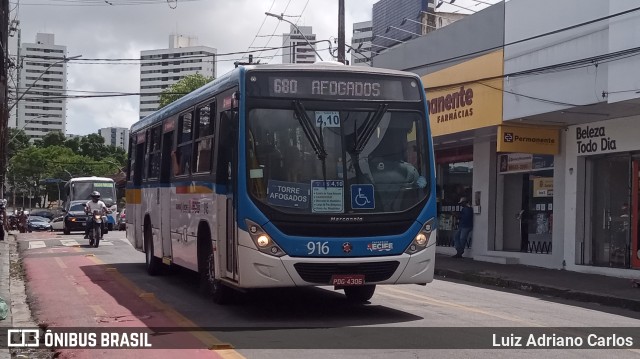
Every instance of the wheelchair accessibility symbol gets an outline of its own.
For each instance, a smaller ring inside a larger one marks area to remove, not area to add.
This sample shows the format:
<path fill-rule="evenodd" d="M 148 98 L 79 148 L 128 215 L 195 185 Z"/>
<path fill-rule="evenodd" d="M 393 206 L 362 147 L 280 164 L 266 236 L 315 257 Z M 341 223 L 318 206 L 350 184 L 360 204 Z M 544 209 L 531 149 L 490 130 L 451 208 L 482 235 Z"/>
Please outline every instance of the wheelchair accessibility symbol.
<path fill-rule="evenodd" d="M 374 186 L 371 184 L 360 184 L 358 185 L 351 185 L 351 207 L 354 209 L 375 209 Z"/>

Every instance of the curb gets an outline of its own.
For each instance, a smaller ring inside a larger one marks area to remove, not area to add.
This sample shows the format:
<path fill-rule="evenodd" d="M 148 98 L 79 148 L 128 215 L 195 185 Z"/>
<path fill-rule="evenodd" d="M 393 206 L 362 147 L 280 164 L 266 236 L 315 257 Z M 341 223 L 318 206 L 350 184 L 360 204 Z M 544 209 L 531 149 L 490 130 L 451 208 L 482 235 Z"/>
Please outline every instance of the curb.
<path fill-rule="evenodd" d="M 435 275 L 443 278 L 461 280 L 461 281 L 477 283 L 505 288 L 513 289 L 525 292 L 546 295 L 575 301 L 596 303 L 608 306 L 623 308 L 635 311 L 640 311 L 640 301 L 588 292 L 577 291 L 529 282 L 515 280 L 485 275 L 480 274 L 476 272 L 464 272 L 446 269 L 440 269 L 436 268 L 434 274 Z"/>

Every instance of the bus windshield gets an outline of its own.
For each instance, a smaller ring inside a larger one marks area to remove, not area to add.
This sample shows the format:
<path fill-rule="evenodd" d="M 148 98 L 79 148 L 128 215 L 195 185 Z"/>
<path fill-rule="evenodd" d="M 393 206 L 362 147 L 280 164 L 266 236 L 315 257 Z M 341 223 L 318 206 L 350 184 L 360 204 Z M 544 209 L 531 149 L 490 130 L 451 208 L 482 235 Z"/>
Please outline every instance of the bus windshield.
<path fill-rule="evenodd" d="M 369 105 L 369 110 L 336 111 L 318 110 L 328 105 L 315 108 L 305 102 L 303 106 L 294 106 L 290 109 L 276 109 L 256 108 L 249 110 L 247 119 L 248 139 L 247 163 L 249 191 L 255 199 L 272 208 L 285 212 L 316 214 L 363 213 L 384 213 L 405 211 L 424 200 L 429 194 L 429 182 L 428 151 L 424 115 L 415 111 L 386 109 L 386 105 Z"/>
<path fill-rule="evenodd" d="M 91 198 L 90 196 L 93 191 L 98 191 L 101 195 L 101 200 L 115 200 L 115 186 L 113 182 L 74 182 L 73 185 L 73 200 L 88 200 Z"/>

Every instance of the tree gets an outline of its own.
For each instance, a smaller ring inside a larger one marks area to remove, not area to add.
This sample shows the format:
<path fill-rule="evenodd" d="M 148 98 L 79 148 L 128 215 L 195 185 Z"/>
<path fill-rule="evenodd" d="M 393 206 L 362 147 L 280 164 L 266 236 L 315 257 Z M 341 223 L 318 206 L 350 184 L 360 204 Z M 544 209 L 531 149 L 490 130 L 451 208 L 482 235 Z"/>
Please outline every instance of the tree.
<path fill-rule="evenodd" d="M 15 128 L 9 128 L 9 133 L 8 137 L 9 141 L 8 146 L 8 157 L 9 159 L 15 155 L 19 151 L 30 146 L 29 138 L 26 134 L 24 130 Z"/>
<path fill-rule="evenodd" d="M 208 78 L 198 73 L 189 75 L 180 80 L 167 89 L 161 93 L 160 100 L 160 108 L 164 107 L 180 98 L 189 93 L 203 86 L 214 79 L 212 77 Z"/>
<path fill-rule="evenodd" d="M 63 146 L 66 140 L 65 136 L 62 132 L 58 131 L 51 131 L 46 134 L 41 140 L 35 142 L 35 145 L 39 147 L 62 146 Z"/>
<path fill-rule="evenodd" d="M 81 138 L 79 146 L 80 146 L 80 152 L 82 155 L 90 157 L 95 159 L 99 159 L 103 154 L 102 150 L 105 145 L 104 144 L 105 140 L 102 136 L 96 133 L 93 133 L 88 135 Z"/>

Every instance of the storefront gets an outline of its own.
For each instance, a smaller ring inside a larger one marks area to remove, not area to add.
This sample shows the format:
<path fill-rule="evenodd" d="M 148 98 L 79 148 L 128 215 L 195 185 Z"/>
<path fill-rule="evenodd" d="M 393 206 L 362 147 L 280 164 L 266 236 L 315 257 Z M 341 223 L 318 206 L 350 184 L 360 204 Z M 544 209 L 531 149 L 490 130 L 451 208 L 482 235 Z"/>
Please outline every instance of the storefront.
<path fill-rule="evenodd" d="M 458 228 L 458 219 L 457 214 L 461 211 L 460 198 L 471 198 L 473 181 L 473 146 L 466 146 L 450 149 L 445 149 L 436 151 L 436 160 L 438 204 L 438 245 L 452 247 L 455 232 Z"/>
<path fill-rule="evenodd" d="M 476 248 L 476 239 L 481 239 L 480 246 L 486 246 L 487 226 L 483 222 L 488 220 L 487 213 L 481 212 L 481 193 L 485 193 L 485 199 L 489 199 L 489 191 L 474 187 L 474 183 L 486 183 L 490 180 L 485 165 L 478 173 L 474 155 L 480 154 L 481 161 L 487 159 L 491 152 L 495 153 L 495 139 L 497 127 L 502 121 L 502 49 L 446 68 L 429 74 L 422 77 L 429 104 L 430 123 L 434 142 L 438 199 L 439 203 L 438 210 L 438 247 L 444 248 L 453 246 L 453 239 L 458 228 L 458 218 L 462 207 L 461 200 L 464 199 L 477 210 L 474 221 L 480 224 L 471 234 L 467 243 L 469 248 Z M 493 142 L 493 150 L 486 149 L 486 141 Z M 478 147 L 479 142 L 484 144 Z"/>
<path fill-rule="evenodd" d="M 503 125 L 499 127 L 497 141 L 498 163 L 497 168 L 496 233 L 494 250 L 542 254 L 551 254 L 553 250 L 553 210 L 554 188 L 554 157 L 559 151 L 559 129 L 555 128 L 512 126 Z"/>
<path fill-rule="evenodd" d="M 625 118 L 573 126 L 567 131 L 567 147 L 572 156 L 572 166 L 569 170 L 572 183 L 567 182 L 567 186 L 575 185 L 579 192 L 567 200 L 576 201 L 575 211 L 577 228 L 575 238 L 575 264 L 583 266 L 605 267 L 619 269 L 640 269 L 640 241 L 639 224 L 640 194 L 639 183 L 640 161 L 640 130 L 638 126 L 640 115 Z"/>

